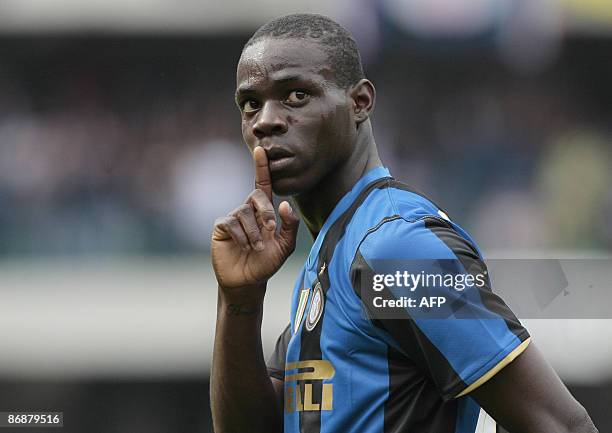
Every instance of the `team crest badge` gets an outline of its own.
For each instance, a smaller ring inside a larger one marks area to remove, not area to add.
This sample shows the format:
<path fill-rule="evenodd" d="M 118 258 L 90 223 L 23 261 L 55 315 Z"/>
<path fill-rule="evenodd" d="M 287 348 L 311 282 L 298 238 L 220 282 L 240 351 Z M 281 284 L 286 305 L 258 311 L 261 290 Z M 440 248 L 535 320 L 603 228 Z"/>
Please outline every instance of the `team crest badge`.
<path fill-rule="evenodd" d="M 306 320 L 305 326 L 308 331 L 312 331 L 316 326 L 322 315 L 324 306 L 324 296 L 320 282 L 317 282 L 314 288 L 309 311 Z"/>

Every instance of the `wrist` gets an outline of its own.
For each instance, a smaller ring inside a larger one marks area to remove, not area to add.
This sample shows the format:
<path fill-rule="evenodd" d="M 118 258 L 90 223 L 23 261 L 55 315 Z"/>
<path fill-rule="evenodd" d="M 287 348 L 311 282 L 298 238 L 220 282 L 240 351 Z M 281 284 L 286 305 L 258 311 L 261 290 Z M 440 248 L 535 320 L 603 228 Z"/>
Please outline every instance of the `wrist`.
<path fill-rule="evenodd" d="M 220 286 L 218 288 L 218 294 L 219 306 L 223 306 L 229 311 L 234 309 L 236 312 L 245 311 L 243 312 L 263 310 L 263 306 L 266 288 L 266 282 L 258 285 L 241 287 L 228 289 Z"/>

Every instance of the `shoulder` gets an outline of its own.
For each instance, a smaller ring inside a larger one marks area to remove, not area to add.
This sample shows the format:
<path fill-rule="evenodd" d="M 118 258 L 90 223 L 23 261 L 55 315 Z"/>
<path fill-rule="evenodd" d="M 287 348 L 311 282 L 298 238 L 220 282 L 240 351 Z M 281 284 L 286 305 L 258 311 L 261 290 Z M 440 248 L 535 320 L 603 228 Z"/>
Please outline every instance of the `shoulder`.
<path fill-rule="evenodd" d="M 397 181 L 390 179 L 385 186 L 372 192 L 359 208 L 347 229 L 347 237 L 354 253 L 360 250 L 365 256 L 373 255 L 379 258 L 454 258 L 458 253 L 480 258 L 480 253 L 476 244 L 466 231 L 448 217 L 448 213 L 424 195 Z"/>
<path fill-rule="evenodd" d="M 392 219 L 401 218 L 407 221 L 413 221 L 426 216 L 434 216 L 447 215 L 435 204 L 422 194 L 416 192 L 409 187 L 391 178 L 387 178 L 379 182 L 376 188 L 372 189 L 366 197 L 359 203 L 346 227 L 346 235 L 363 237 L 370 232 L 377 229 L 384 222 Z"/>
<path fill-rule="evenodd" d="M 393 218 L 388 218 L 367 232 L 358 246 L 357 250 L 365 257 L 381 259 L 454 259 L 462 257 L 477 259 L 481 257 L 478 247 L 468 234 L 461 227 L 449 220 L 436 215 L 425 215 L 415 219 L 408 219 L 399 215 Z"/>
<path fill-rule="evenodd" d="M 468 234 L 448 217 L 447 213 L 425 196 L 392 179 L 388 179 L 387 183 L 373 190 L 360 205 L 347 225 L 341 241 L 336 248 L 336 270 L 348 276 L 357 259 L 373 260 L 378 259 L 455 259 L 459 257 L 465 257 L 470 260 L 479 260 L 480 253 L 475 243 Z"/>

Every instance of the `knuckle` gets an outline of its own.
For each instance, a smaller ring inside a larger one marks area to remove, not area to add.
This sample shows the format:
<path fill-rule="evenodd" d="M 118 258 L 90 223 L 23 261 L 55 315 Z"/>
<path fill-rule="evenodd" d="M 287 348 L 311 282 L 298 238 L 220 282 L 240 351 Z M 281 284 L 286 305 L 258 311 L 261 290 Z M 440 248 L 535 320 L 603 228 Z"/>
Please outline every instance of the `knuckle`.
<path fill-rule="evenodd" d="M 276 213 L 271 209 L 266 209 L 262 211 L 261 214 L 264 219 L 275 219 L 276 217 Z"/>
<path fill-rule="evenodd" d="M 264 192 L 260 189 L 255 189 L 251 194 L 249 197 L 249 202 L 256 204 L 259 208 L 267 207 L 271 207 L 273 205 L 272 204 L 265 192 Z"/>
<path fill-rule="evenodd" d="M 256 188 L 249 194 L 248 199 L 251 200 L 262 197 L 262 195 L 265 195 L 261 189 L 257 188 Z"/>
<path fill-rule="evenodd" d="M 248 215 L 252 212 L 252 210 L 251 206 L 247 204 L 243 204 L 237 208 L 236 213 L 239 216 L 244 217 Z"/>
<path fill-rule="evenodd" d="M 247 231 L 249 238 L 257 240 L 261 239 L 261 234 L 258 228 L 256 227 L 249 227 Z"/>
<path fill-rule="evenodd" d="M 262 199 L 267 199 L 267 195 L 266 194 L 262 189 L 258 188 L 257 188 L 252 192 L 252 196 L 255 197 Z"/>
<path fill-rule="evenodd" d="M 232 218 L 227 218 L 225 223 L 228 228 L 234 228 L 238 226 L 239 225 L 239 221 L 234 217 L 230 217 Z"/>
<path fill-rule="evenodd" d="M 228 228 L 229 218 L 227 217 L 221 217 L 216 219 L 214 225 L 219 228 L 222 229 L 226 229 Z"/>

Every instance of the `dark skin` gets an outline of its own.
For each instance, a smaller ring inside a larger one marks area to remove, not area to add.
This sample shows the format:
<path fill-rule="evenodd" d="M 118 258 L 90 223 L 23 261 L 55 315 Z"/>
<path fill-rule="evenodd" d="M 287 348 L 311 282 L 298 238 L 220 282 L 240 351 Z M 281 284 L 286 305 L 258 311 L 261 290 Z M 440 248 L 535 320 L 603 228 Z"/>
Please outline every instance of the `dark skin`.
<path fill-rule="evenodd" d="M 211 380 L 211 402 L 214 426 L 217 433 L 240 432 L 282 432 L 284 382 L 268 376 L 261 343 L 261 322 L 267 281 L 277 272 L 294 249 L 299 219 L 286 200 L 275 210 L 271 193 L 292 197 L 311 234 L 315 237 L 338 201 L 369 170 L 381 165 L 369 120 L 375 101 L 374 85 L 365 79 L 346 89 L 336 85 L 333 69 L 325 52 L 315 42 L 291 39 L 263 39 L 245 49 L 238 64 L 236 100 L 241 112 L 243 138 L 253 156 L 255 168 L 255 188 L 242 205 L 216 221 L 212 241 L 212 262 L 219 286 L 218 314 Z M 583 408 L 570 394 L 532 342 L 518 358 L 470 394 L 499 423 L 512 433 L 592 433 L 597 431 Z"/>
<path fill-rule="evenodd" d="M 241 109 L 243 138 L 251 151 L 257 146 L 262 146 L 272 160 L 287 154 L 292 160 L 290 164 L 280 168 L 273 161 L 270 165 L 273 190 L 278 195 L 293 197 L 308 228 L 315 237 L 338 201 L 366 171 L 381 165 L 377 152 L 368 117 L 373 108 L 375 93 L 373 85 L 366 79 L 349 91 L 340 87 L 334 82 L 334 74 L 328 65 L 326 53 L 311 42 L 292 40 L 288 50 L 286 40 L 268 40 L 248 47 L 243 54 L 238 68 L 236 102 Z M 263 50 L 274 53 L 264 64 L 260 61 Z"/>

